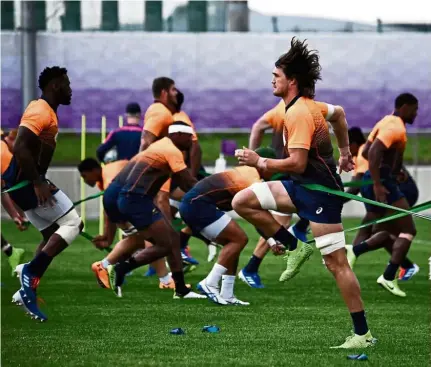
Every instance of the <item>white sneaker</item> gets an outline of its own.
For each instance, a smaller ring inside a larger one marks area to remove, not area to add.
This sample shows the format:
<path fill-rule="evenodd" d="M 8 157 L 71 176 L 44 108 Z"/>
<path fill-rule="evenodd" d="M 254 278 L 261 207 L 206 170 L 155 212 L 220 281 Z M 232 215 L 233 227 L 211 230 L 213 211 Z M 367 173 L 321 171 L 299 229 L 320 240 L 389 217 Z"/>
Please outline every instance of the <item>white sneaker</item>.
<path fill-rule="evenodd" d="M 174 299 L 205 299 L 208 297 L 205 295 L 199 294 L 195 292 L 191 291 L 190 292 L 183 296 L 178 294 L 175 291 L 174 294 Z"/>
<path fill-rule="evenodd" d="M 406 297 L 406 293 L 399 288 L 398 283 L 396 279 L 392 281 L 390 280 L 386 280 L 382 274 L 377 280 L 377 283 L 394 295 L 401 297 Z"/>
<path fill-rule="evenodd" d="M 204 294 L 212 301 L 217 304 L 223 305 L 227 305 L 229 303 L 221 297 L 220 293 L 220 289 L 217 287 L 207 285 L 206 279 L 205 279 L 198 283 L 197 289 Z"/>
<path fill-rule="evenodd" d="M 215 258 L 217 254 L 217 248 L 216 244 L 212 243 L 208 245 L 208 256 L 207 260 L 208 262 L 212 262 Z"/>
<path fill-rule="evenodd" d="M 225 299 L 225 300 L 228 304 L 235 305 L 244 306 L 248 306 L 251 304 L 248 302 L 242 301 L 238 299 L 234 296 L 233 297 L 229 299 Z"/>
<path fill-rule="evenodd" d="M 15 272 L 18 279 L 19 278 L 20 280 L 20 276 L 22 272 L 22 270 L 25 264 L 20 264 L 16 266 L 14 270 L 14 274 Z"/>

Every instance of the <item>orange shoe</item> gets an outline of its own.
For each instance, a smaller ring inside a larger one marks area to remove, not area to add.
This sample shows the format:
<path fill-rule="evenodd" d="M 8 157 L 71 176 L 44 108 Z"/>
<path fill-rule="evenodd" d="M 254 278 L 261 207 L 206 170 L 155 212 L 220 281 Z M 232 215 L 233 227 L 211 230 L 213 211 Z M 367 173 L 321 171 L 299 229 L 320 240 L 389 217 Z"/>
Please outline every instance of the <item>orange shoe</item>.
<path fill-rule="evenodd" d="M 168 284 L 162 283 L 164 282 L 159 282 L 159 288 L 162 289 L 174 289 L 175 291 L 175 283 L 173 279 L 171 279 Z M 186 284 L 187 289 L 188 288 L 191 288 L 191 286 L 190 284 Z"/>
<path fill-rule="evenodd" d="M 109 278 L 108 271 L 104 269 L 100 261 L 93 263 L 91 267 L 92 270 L 95 274 L 99 285 L 103 288 L 110 288 Z"/>

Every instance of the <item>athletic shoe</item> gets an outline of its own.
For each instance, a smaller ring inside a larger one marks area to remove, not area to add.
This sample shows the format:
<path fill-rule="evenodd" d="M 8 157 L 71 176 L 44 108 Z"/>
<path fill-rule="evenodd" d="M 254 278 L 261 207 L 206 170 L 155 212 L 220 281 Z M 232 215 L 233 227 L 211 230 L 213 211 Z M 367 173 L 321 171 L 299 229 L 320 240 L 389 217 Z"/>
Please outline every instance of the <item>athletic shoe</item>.
<path fill-rule="evenodd" d="M 183 249 L 182 248 L 181 253 L 183 264 L 192 265 L 199 265 L 199 262 L 190 255 L 187 249 Z"/>
<path fill-rule="evenodd" d="M 107 269 L 109 277 L 110 288 L 111 288 L 117 297 L 121 298 L 122 296 L 122 291 L 121 286 L 123 285 L 124 281 L 125 275 L 119 274 L 116 270 L 115 266 L 111 265 L 109 265 Z"/>
<path fill-rule="evenodd" d="M 406 297 L 406 293 L 402 291 L 399 287 L 396 279 L 392 281 L 390 280 L 386 280 L 382 274 L 377 280 L 377 283 L 394 295 L 401 297 Z"/>
<path fill-rule="evenodd" d="M 205 295 L 199 294 L 192 291 L 191 291 L 184 295 L 182 295 L 176 292 L 174 292 L 173 299 L 205 299 L 208 297 Z"/>
<path fill-rule="evenodd" d="M 94 262 L 91 267 L 91 268 L 95 275 L 98 283 L 102 288 L 110 288 L 109 275 L 107 269 L 105 269 L 100 261 L 96 262 Z"/>
<path fill-rule="evenodd" d="M 345 246 L 347 259 L 350 267 L 351 267 L 352 270 L 354 266 L 357 259 L 357 258 L 353 250 L 353 246 L 351 245 L 347 245 Z"/>
<path fill-rule="evenodd" d="M 245 268 L 240 271 L 238 275 L 239 279 L 240 279 L 248 285 L 253 288 L 264 288 L 264 286 L 261 282 L 261 279 L 258 273 L 251 273 L 245 272 Z"/>
<path fill-rule="evenodd" d="M 147 271 L 144 275 L 144 276 L 149 277 L 156 275 L 156 270 L 151 266 L 150 265 Z"/>
<path fill-rule="evenodd" d="M 193 272 L 193 271 L 198 268 L 196 267 L 198 266 L 194 265 L 183 263 L 183 272 L 184 274 Z"/>
<path fill-rule="evenodd" d="M 11 275 L 14 276 L 16 267 L 20 264 L 22 257 L 26 250 L 19 248 L 12 247 L 12 254 L 8 258 L 9 265 L 10 265 L 12 270 Z"/>
<path fill-rule="evenodd" d="M 238 299 L 234 296 L 232 298 L 226 299 L 225 300 L 228 304 L 233 305 L 244 306 L 248 306 L 251 304 L 248 302 L 242 301 Z"/>
<path fill-rule="evenodd" d="M 47 318 L 39 309 L 37 303 L 37 299 L 35 293 L 32 294 L 31 292 L 26 293 L 22 287 L 21 289 L 14 294 L 12 298 L 12 302 L 17 305 L 22 307 L 26 312 L 32 319 L 39 320 L 42 322 L 47 320 Z"/>
<path fill-rule="evenodd" d="M 171 279 L 168 284 L 164 283 L 160 281 L 159 284 L 159 288 L 162 289 L 171 289 L 175 290 L 175 283 L 173 279 Z M 191 285 L 190 284 L 186 284 L 186 287 L 190 289 L 191 287 Z"/>
<path fill-rule="evenodd" d="M 214 261 L 215 257 L 216 259 L 217 251 L 217 245 L 213 243 L 210 243 L 208 246 L 208 256 L 207 261 L 210 262 Z"/>
<path fill-rule="evenodd" d="M 284 258 L 287 262 L 286 266 L 286 270 L 282 273 L 279 279 L 280 282 L 288 281 L 298 274 L 301 267 L 305 261 L 307 261 L 313 252 L 313 248 L 311 245 L 304 243 L 301 247 L 287 253 L 287 254 Z"/>
<path fill-rule="evenodd" d="M 228 303 L 222 298 L 220 294 L 220 290 L 218 287 L 210 286 L 207 284 L 206 279 L 205 279 L 198 283 L 197 287 L 198 291 L 199 291 L 204 294 L 213 302 L 217 304 L 223 305 L 227 305 Z"/>
<path fill-rule="evenodd" d="M 374 346 L 377 342 L 377 339 L 373 338 L 370 331 L 369 331 L 364 335 L 360 335 L 354 334 L 346 338 L 346 340 L 342 345 L 333 347 L 329 347 L 332 349 L 357 349 L 370 347 Z"/>
<path fill-rule="evenodd" d="M 304 232 L 298 229 L 296 225 L 297 224 L 290 226 L 288 230 L 292 235 L 300 241 L 305 243 L 306 241 L 307 243 L 307 232 Z"/>
<path fill-rule="evenodd" d="M 407 281 L 411 279 L 414 275 L 418 273 L 420 269 L 418 265 L 414 264 L 413 263 L 413 267 L 408 268 L 404 268 L 400 267 L 400 269 L 398 279 L 400 281 Z"/>

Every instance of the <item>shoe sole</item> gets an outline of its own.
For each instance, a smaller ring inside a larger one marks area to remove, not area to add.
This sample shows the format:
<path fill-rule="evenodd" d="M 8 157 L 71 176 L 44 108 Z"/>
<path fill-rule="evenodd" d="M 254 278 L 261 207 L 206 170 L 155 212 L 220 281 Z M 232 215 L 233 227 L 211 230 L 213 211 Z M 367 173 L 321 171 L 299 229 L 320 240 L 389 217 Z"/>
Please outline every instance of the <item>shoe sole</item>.
<path fill-rule="evenodd" d="M 299 263 L 296 270 L 289 275 L 284 275 L 286 271 L 284 271 L 281 275 L 279 279 L 280 282 L 285 282 L 293 278 L 299 273 L 300 269 L 305 262 L 309 260 L 309 259 L 313 253 L 312 251 L 306 254 Z"/>
<path fill-rule="evenodd" d="M 213 293 L 205 291 L 205 290 L 200 283 L 197 286 L 197 290 L 201 293 L 207 296 L 207 299 L 211 301 L 212 303 L 223 306 L 228 305 L 228 303 L 224 304 L 225 303 L 220 303 L 213 299 L 213 297 L 211 296 Z"/>
<path fill-rule="evenodd" d="M 98 274 L 98 270 L 92 269 L 92 270 L 95 275 L 97 282 L 101 288 L 109 288 L 111 287 L 106 287 L 106 286 L 103 282 L 99 277 Z"/>
<path fill-rule="evenodd" d="M 29 309 L 27 307 L 23 299 L 22 299 L 20 291 L 19 291 L 15 293 L 12 298 L 12 303 L 13 303 L 23 309 L 26 313 L 26 315 L 30 316 L 31 319 L 38 320 L 41 322 L 47 321 L 47 318 L 43 318 L 35 314 Z"/>

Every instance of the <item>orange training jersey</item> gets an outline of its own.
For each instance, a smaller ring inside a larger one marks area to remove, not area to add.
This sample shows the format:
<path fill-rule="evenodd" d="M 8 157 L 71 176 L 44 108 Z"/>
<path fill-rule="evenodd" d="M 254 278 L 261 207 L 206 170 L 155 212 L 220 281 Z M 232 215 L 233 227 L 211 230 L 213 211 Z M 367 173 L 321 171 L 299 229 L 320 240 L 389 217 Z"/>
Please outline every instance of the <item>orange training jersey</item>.
<path fill-rule="evenodd" d="M 256 168 L 245 166 L 239 166 L 220 173 L 211 175 L 197 183 L 192 190 L 199 194 L 192 200 L 201 199 L 206 200 L 216 205 L 220 209 L 226 211 L 232 210 L 231 202 L 236 193 L 250 186 L 254 183 L 261 181 L 261 178 Z"/>
<path fill-rule="evenodd" d="M 340 176 L 337 174 L 336 163 L 333 157 L 333 150 L 328 127 L 322 109 L 322 105 L 309 98 L 301 97 L 296 97 L 286 108 L 284 127 L 285 153 L 288 155 L 288 149 L 293 149 L 298 148 L 308 150 L 308 161 L 305 171 L 301 174 L 290 174 L 293 180 L 303 183 L 314 183 L 323 185 L 333 189 L 342 189 L 342 182 Z"/>
<path fill-rule="evenodd" d="M 396 170 L 395 163 L 398 161 L 399 155 L 403 155 L 407 141 L 407 135 L 405 125 L 403 121 L 400 117 L 393 115 L 387 115 L 377 123 L 368 137 L 368 141 L 372 143 L 377 139 L 381 141 L 387 149 L 383 154 L 382 162 L 381 165 L 386 165 Z"/>
<path fill-rule="evenodd" d="M 170 125 L 174 122 L 173 116 L 169 109 L 164 105 L 160 102 L 155 102 L 149 106 L 145 113 L 144 118 L 144 131 L 150 132 L 154 135 L 159 139 L 168 135 L 168 129 Z"/>
<path fill-rule="evenodd" d="M 365 145 L 366 144 L 364 144 L 359 147 L 358 151 L 358 155 L 356 157 L 352 157 L 355 164 L 355 167 L 353 172 L 353 176 L 355 176 L 358 174 L 363 174 L 367 171 L 369 167 L 368 162 L 362 155 Z"/>
<path fill-rule="evenodd" d="M 32 153 L 33 159 L 36 161 L 36 165 L 40 174 L 45 174 L 52 157 L 53 151 L 55 150 L 58 131 L 58 121 L 56 113 L 44 99 L 38 99 L 38 100 L 30 102 L 23 115 L 19 126 L 24 127 L 32 131 L 40 139 L 37 145 L 29 147 Z"/>
<path fill-rule="evenodd" d="M 9 148 L 6 142 L 2 139 L 1 141 L 0 139 L 0 144 L 1 164 L 1 175 L 2 173 L 2 176 L 9 166 L 13 156 L 9 149 Z"/>
<path fill-rule="evenodd" d="M 98 188 L 102 191 L 106 189 L 112 181 L 117 175 L 126 165 L 129 162 L 126 160 L 119 160 L 102 166 L 102 181 L 97 182 L 97 184 Z"/>
<path fill-rule="evenodd" d="M 187 168 L 182 153 L 173 143 L 170 139 L 166 137 L 151 144 L 146 150 L 139 153 L 124 167 L 117 177 L 118 181 L 129 188 L 129 192 L 134 192 L 151 196 L 155 196 L 163 184 L 171 175 L 182 171 Z"/>
<path fill-rule="evenodd" d="M 181 112 L 178 112 L 173 115 L 173 119 L 175 122 L 180 121 L 185 123 L 189 126 L 192 127 L 193 131 L 192 141 L 197 141 L 198 139 L 195 127 L 187 113 L 183 111 L 179 111 Z"/>

